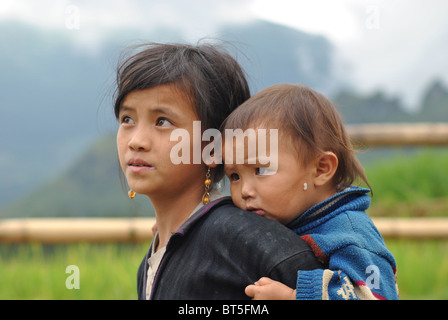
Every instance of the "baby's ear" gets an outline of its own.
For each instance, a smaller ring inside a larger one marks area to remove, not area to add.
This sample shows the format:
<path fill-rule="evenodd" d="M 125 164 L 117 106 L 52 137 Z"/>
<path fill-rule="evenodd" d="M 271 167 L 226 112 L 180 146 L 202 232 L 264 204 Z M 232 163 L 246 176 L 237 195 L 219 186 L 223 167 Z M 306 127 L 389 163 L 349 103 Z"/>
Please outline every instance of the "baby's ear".
<path fill-rule="evenodd" d="M 326 152 L 318 156 L 316 160 L 316 167 L 314 183 L 317 186 L 321 186 L 331 181 L 335 174 L 338 167 L 338 159 L 336 155 L 332 152 Z"/>

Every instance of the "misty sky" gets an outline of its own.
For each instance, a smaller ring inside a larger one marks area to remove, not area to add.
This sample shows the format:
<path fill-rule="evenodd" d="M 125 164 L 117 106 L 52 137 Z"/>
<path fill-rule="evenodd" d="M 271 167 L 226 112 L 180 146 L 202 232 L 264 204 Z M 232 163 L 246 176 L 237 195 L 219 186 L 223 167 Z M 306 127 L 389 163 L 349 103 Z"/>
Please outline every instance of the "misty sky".
<path fill-rule="evenodd" d="M 448 82 L 448 1 L 442 0 L 315 0 L 311 1 L 293 0 L 164 0 L 153 0 L 149 1 L 137 0 L 94 1 L 82 0 L 65 1 L 33 0 L 0 0 L 0 21 L 17 20 L 45 29 L 57 29 L 75 38 L 85 47 L 93 50 L 101 44 L 101 39 L 112 30 L 121 28 L 150 29 L 165 27 L 181 31 L 186 41 L 194 41 L 205 36 L 218 36 L 217 31 L 222 24 L 231 22 L 242 23 L 255 19 L 263 19 L 293 27 L 307 32 L 326 35 L 338 48 L 338 73 L 350 80 L 362 90 L 367 91 L 381 88 L 392 94 L 402 97 L 408 105 L 412 106 L 418 103 L 421 93 L 433 78 L 438 77 Z"/>

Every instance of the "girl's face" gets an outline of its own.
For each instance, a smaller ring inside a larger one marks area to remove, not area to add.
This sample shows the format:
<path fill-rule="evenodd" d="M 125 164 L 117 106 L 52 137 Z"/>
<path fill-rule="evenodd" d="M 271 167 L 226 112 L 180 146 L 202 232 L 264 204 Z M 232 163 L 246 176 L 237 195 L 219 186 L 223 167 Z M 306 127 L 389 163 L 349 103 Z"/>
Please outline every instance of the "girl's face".
<path fill-rule="evenodd" d="M 202 188 L 202 179 L 198 178 L 204 176 L 204 167 L 200 164 L 173 164 L 170 158 L 171 148 L 179 142 L 170 140 L 171 132 L 177 128 L 186 129 L 192 138 L 193 122 L 199 118 L 189 100 L 185 97 L 181 91 L 169 85 L 162 85 L 154 87 L 130 92 L 123 101 L 119 114 L 119 127 L 117 135 L 117 145 L 120 165 L 127 179 L 128 184 L 135 192 L 160 199 L 168 200 L 184 192 L 189 192 L 191 187 Z M 192 149 L 192 139 L 190 139 L 190 152 Z"/>
<path fill-rule="evenodd" d="M 311 207 L 317 202 L 313 182 L 313 166 L 309 165 L 303 166 L 298 158 L 296 151 L 287 144 L 284 139 L 280 139 L 278 146 L 278 167 L 275 173 L 269 172 L 267 168 L 269 164 L 264 166 L 260 165 L 257 158 L 257 164 L 235 164 L 225 164 L 225 172 L 231 183 L 230 188 L 232 199 L 236 206 L 244 210 L 252 211 L 260 215 L 279 222 L 283 224 L 287 224 Z M 304 183 L 307 183 L 306 190 L 304 190 Z"/>

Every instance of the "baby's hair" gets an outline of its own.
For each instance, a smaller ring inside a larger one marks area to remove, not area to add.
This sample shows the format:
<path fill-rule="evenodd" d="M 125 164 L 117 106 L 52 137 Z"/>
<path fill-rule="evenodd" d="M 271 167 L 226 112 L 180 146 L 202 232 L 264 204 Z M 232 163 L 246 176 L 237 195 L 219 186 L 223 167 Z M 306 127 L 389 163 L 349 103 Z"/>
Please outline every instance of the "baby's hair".
<path fill-rule="evenodd" d="M 195 45 L 175 43 L 171 44 L 149 43 L 134 47 L 137 53 L 123 59 L 119 64 L 117 72 L 114 112 L 117 120 L 123 100 L 129 92 L 154 87 L 160 85 L 172 85 L 183 93 L 191 102 L 201 122 L 202 130 L 210 128 L 219 128 L 226 117 L 236 108 L 250 97 L 250 91 L 244 71 L 235 59 L 226 51 L 224 47 L 217 44 L 203 43 Z M 213 181 L 218 182 L 223 176 L 223 166 L 219 165 L 213 172 Z"/>
<path fill-rule="evenodd" d="M 338 192 L 352 185 L 354 181 L 360 178 L 370 187 L 363 168 L 356 156 L 340 115 L 331 101 L 321 94 L 303 85 L 279 84 L 267 88 L 257 93 L 238 108 L 227 118 L 220 130 L 228 129 L 269 128 L 279 130 L 279 139 L 284 139 L 298 152 L 298 158 L 302 164 L 306 164 L 325 152 L 332 152 L 338 157 L 338 167 L 333 178 Z"/>

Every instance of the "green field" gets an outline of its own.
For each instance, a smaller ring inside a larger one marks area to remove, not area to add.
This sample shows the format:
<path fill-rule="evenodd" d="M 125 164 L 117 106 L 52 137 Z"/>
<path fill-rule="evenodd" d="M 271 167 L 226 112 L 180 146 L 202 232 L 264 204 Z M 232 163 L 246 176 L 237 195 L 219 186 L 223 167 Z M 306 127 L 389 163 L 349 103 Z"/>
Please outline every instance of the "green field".
<path fill-rule="evenodd" d="M 83 244 L 44 246 L 39 244 L 25 245 L 4 245 L 0 247 L 0 280 L 1 286 L 0 299 L 115 299 L 136 299 L 136 272 L 149 244 L 128 245 L 122 244 L 100 244 L 96 245 L 87 243 Z M 75 288 L 68 289 L 66 283 L 69 277 L 69 288 L 75 273 L 66 268 L 72 265 L 79 267 L 79 289 Z"/>
<path fill-rule="evenodd" d="M 103 245 L 81 244 L 62 246 L 48 247 L 37 245 L 2 246 L 0 250 L 1 264 L 0 281 L 2 288 L 0 292 L 0 299 L 83 299 L 136 299 L 136 271 L 146 250 L 147 244 L 131 245 L 123 245 L 107 244 Z M 448 243 L 440 241 L 413 241 L 395 240 L 387 242 L 388 248 L 392 251 L 396 258 L 398 266 L 398 282 L 401 299 L 448 299 Z M 66 285 L 67 279 L 72 276 L 72 272 L 66 273 L 66 267 L 75 264 L 79 269 L 79 288 L 68 289 Z"/>
<path fill-rule="evenodd" d="M 150 243 L 142 244 L 104 244 L 100 245 L 82 244 L 60 246 L 44 246 L 39 244 L 27 245 L 0 245 L 0 299 L 136 299 L 136 271 Z M 366 170 L 374 192 L 372 207 L 368 212 L 373 216 L 429 216 L 448 217 L 448 152 L 437 149 L 415 153 L 411 152 L 395 156 L 385 161 L 377 161 L 366 166 Z M 387 246 L 396 258 L 398 267 L 398 282 L 401 299 L 448 299 L 448 240 L 386 240 Z M 68 289 L 66 283 L 73 273 L 66 273 L 66 267 L 74 265 L 79 268 L 79 288 Z"/>
<path fill-rule="evenodd" d="M 385 242 L 389 249 L 395 256 L 397 263 L 398 284 L 400 293 L 400 299 L 429 299 L 444 300 L 448 299 L 448 241 L 441 241 L 427 240 L 423 241 L 401 240 L 390 240 Z"/>
<path fill-rule="evenodd" d="M 372 216 L 417 217 L 448 217 L 448 153 L 446 149 L 437 148 L 429 149 L 410 149 L 395 153 L 382 160 L 378 160 L 365 165 L 367 176 L 373 190 L 372 204 L 369 213 Z"/>

